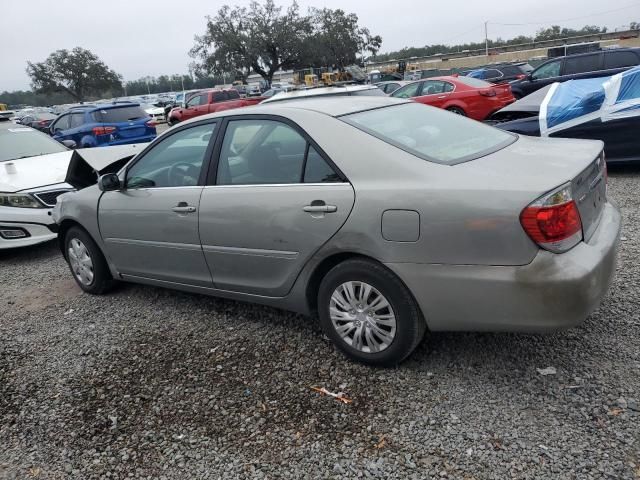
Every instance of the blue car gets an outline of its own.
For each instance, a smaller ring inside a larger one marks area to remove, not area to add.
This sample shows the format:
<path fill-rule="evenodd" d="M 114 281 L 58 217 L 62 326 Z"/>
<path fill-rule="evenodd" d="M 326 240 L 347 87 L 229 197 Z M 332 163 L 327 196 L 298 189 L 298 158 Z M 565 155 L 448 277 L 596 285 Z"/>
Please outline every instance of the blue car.
<path fill-rule="evenodd" d="M 52 137 L 60 142 L 80 148 L 118 145 L 151 142 L 157 135 L 154 120 L 136 103 L 119 103 L 117 104 L 93 105 L 76 106 L 58 117 L 55 121 L 51 123 L 49 131 Z"/>

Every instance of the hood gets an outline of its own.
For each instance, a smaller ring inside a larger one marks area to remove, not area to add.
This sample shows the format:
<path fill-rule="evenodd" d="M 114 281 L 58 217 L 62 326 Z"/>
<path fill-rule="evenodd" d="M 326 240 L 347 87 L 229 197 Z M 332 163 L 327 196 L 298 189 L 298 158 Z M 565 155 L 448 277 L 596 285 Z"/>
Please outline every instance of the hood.
<path fill-rule="evenodd" d="M 85 188 L 96 183 L 99 176 L 108 173 L 114 173 L 118 171 L 130 160 L 147 146 L 148 143 L 136 144 L 84 149 L 79 149 L 74 151 L 68 166 L 64 180 L 77 189 Z"/>
<path fill-rule="evenodd" d="M 158 107 L 154 107 L 150 108 L 146 108 L 145 111 L 148 114 L 153 115 L 164 114 L 164 108 Z"/>
<path fill-rule="evenodd" d="M 69 151 L 65 151 L 56 153 L 0 162 L 0 191 L 9 193 L 62 183 L 64 182 L 71 157 L 73 152 Z"/>
<path fill-rule="evenodd" d="M 540 110 L 540 107 L 552 85 L 548 85 L 513 103 L 502 109 L 496 113 L 515 112 L 529 112 L 537 114 Z"/>

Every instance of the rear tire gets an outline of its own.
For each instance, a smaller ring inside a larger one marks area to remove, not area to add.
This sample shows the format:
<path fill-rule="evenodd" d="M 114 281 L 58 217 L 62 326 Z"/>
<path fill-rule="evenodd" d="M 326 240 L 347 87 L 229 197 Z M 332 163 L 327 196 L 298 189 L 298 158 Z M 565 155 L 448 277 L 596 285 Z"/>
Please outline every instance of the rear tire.
<path fill-rule="evenodd" d="M 352 259 L 339 264 L 329 271 L 321 282 L 318 295 L 318 310 L 321 326 L 326 334 L 342 352 L 350 358 L 370 365 L 381 366 L 395 366 L 409 356 L 421 341 L 426 331 L 426 323 L 411 293 L 398 277 L 378 263 L 365 259 Z"/>
<path fill-rule="evenodd" d="M 65 238 L 65 257 L 68 263 L 74 279 L 81 289 L 89 294 L 100 295 L 109 291 L 116 283 L 111 274 L 104 256 L 97 245 L 86 231 L 79 227 L 72 227 L 67 232 Z"/>
<path fill-rule="evenodd" d="M 466 115 L 465 111 L 458 107 L 450 107 L 446 109 L 446 110 L 452 113 L 463 116 L 467 116 Z"/>

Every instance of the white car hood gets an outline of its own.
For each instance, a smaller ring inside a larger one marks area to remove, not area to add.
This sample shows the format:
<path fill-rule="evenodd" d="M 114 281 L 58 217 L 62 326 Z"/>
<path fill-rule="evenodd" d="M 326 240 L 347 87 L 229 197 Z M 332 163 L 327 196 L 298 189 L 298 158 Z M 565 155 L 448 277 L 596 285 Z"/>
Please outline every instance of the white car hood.
<path fill-rule="evenodd" d="M 7 192 L 9 193 L 62 183 L 64 183 L 70 160 L 73 153 L 71 150 L 57 153 L 26 158 L 2 162 L 0 162 L 0 192 Z"/>
<path fill-rule="evenodd" d="M 150 115 L 159 115 L 164 114 L 164 108 L 158 107 L 152 107 L 154 108 L 149 108 L 145 109 L 145 112 Z"/>

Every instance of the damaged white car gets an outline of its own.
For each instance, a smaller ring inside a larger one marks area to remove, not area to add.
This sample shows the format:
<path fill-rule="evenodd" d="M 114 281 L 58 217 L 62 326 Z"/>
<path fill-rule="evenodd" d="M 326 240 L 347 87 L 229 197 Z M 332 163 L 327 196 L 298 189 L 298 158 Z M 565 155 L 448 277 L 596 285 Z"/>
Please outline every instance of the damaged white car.
<path fill-rule="evenodd" d="M 121 158 L 126 162 L 147 144 L 142 144 L 73 151 L 45 134 L 31 128 L 20 126 L 8 121 L 0 121 L 0 249 L 6 249 L 34 245 L 54 239 L 57 235 L 57 226 L 50 214 L 60 194 L 74 190 L 74 182 L 67 174 L 71 162 L 87 165 L 83 168 L 75 170 L 95 179 L 98 172 L 85 163 L 95 158 L 109 157 L 110 163 Z"/>

